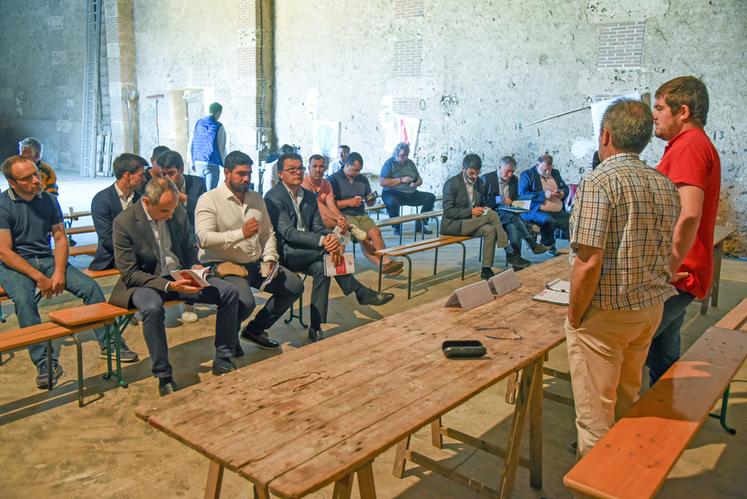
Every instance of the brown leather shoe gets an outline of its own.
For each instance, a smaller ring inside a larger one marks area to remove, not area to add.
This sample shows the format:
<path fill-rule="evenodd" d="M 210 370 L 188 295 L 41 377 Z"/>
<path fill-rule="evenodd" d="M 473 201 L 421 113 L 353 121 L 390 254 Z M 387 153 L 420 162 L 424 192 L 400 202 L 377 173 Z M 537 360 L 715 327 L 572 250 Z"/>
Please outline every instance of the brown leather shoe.
<path fill-rule="evenodd" d="M 386 264 L 382 265 L 382 272 L 390 276 L 394 276 L 400 274 L 403 270 L 404 265 L 402 261 L 393 260 Z"/>

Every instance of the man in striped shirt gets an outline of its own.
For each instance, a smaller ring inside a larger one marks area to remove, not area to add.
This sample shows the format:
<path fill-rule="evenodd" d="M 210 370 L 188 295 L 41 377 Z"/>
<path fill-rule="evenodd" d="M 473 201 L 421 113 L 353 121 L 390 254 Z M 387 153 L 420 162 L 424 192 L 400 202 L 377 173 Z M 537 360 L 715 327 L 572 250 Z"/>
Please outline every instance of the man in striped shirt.
<path fill-rule="evenodd" d="M 572 250 L 571 295 L 565 327 L 576 414 L 579 457 L 584 456 L 635 401 L 642 382 L 642 370 L 652 338 L 662 317 L 663 303 L 676 292 L 670 282 L 670 261 L 674 229 L 681 207 L 675 185 L 663 175 L 641 161 L 638 156 L 648 143 L 652 134 L 653 118 L 647 105 L 641 101 L 621 100 L 610 106 L 604 115 L 599 142 L 599 152 L 602 163 L 582 180 L 572 213 L 570 243 Z"/>

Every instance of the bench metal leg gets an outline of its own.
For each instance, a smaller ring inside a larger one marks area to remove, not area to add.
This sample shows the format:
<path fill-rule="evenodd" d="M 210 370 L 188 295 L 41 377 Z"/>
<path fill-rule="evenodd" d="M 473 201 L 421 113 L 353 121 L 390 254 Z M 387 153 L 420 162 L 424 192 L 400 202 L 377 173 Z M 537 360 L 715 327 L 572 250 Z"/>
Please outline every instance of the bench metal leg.
<path fill-rule="evenodd" d="M 53 356 L 52 340 L 46 342 L 46 360 L 48 375 L 47 381 L 48 383 L 48 391 L 52 391 L 53 387 L 52 354 Z"/>
<path fill-rule="evenodd" d="M 462 265 L 461 280 L 465 280 L 465 273 L 466 253 L 466 247 L 463 242 L 458 242 L 460 245 L 462 249 L 463 254 L 462 255 Z"/>
<path fill-rule="evenodd" d="M 288 318 L 284 320 L 284 323 L 288 324 L 292 322 L 294 318 L 298 320 L 299 324 L 306 329 L 309 326 L 303 322 L 303 293 L 295 302 L 290 305 L 289 311 Z M 298 304 L 298 314 L 295 313 L 295 308 L 297 302 Z"/>
<path fill-rule="evenodd" d="M 72 335 L 72 338 L 75 343 L 76 349 L 77 363 L 78 385 L 77 389 L 78 391 L 78 403 L 79 407 L 83 407 L 84 403 L 84 394 L 83 396 L 84 389 L 83 366 L 82 349 L 80 341 L 77 335 Z"/>
<path fill-rule="evenodd" d="M 381 292 L 382 286 L 382 273 L 383 259 L 383 255 L 379 255 L 378 276 L 378 292 Z"/>
<path fill-rule="evenodd" d="M 411 297 L 412 277 L 412 262 L 411 258 L 407 255 L 404 255 L 408 262 L 408 279 L 407 284 L 408 286 L 407 291 L 408 289 L 407 297 L 408 301 Z"/>
<path fill-rule="evenodd" d="M 114 323 L 107 327 L 107 372 L 103 377 L 108 380 L 113 374 L 119 385 L 124 388 L 129 387 L 124 379 L 122 374 L 120 352 L 121 335 L 126 328 L 134 314 L 130 314 L 125 316 L 115 319 Z M 115 362 L 114 370 L 112 367 L 111 354 L 112 342 L 114 344 Z"/>
<path fill-rule="evenodd" d="M 479 242 L 478 261 L 482 261 L 483 243 L 483 239 L 481 236 Z"/>
<path fill-rule="evenodd" d="M 437 267 L 438 257 L 439 248 L 437 247 L 436 246 L 435 251 L 434 264 L 433 275 L 436 275 L 437 271 Z"/>
<path fill-rule="evenodd" d="M 708 416 L 719 419 L 720 424 L 723 429 L 728 433 L 732 435 L 736 435 L 736 429 L 729 427 L 726 421 L 728 405 L 728 402 L 730 394 L 730 386 L 728 386 L 723 394 L 721 407 L 719 413 L 712 413 Z"/>

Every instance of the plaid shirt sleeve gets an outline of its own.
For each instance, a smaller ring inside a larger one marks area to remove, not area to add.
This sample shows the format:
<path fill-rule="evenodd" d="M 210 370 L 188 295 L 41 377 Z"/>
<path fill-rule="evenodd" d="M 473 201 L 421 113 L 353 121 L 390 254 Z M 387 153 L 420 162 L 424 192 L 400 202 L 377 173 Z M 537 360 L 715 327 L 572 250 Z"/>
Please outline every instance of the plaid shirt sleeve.
<path fill-rule="evenodd" d="M 598 184 L 585 179 L 581 182 L 574 205 L 571 223 L 572 231 L 570 243 L 571 247 L 575 249 L 580 245 L 588 246 L 601 249 L 605 248 L 607 240 L 607 234 L 610 223 L 611 211 L 610 201 L 606 193 L 600 188 Z"/>

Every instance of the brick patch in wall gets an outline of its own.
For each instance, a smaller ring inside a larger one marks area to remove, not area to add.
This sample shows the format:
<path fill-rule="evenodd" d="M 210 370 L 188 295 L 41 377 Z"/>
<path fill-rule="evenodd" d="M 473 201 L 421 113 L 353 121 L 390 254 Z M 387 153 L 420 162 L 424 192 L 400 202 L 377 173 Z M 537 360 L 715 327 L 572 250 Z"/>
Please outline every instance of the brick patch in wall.
<path fill-rule="evenodd" d="M 396 41 L 394 48 L 393 76 L 407 77 L 408 76 L 422 76 L 423 49 L 422 38 L 418 37 L 413 39 L 401 40 Z"/>
<path fill-rule="evenodd" d="M 600 25 L 598 61 L 597 69 L 618 68 L 641 68 L 644 33 L 645 29 L 645 21 L 639 22 L 624 22 L 604 24 Z"/>
<path fill-rule="evenodd" d="M 422 17 L 424 14 L 424 0 L 395 0 L 394 5 L 394 13 L 396 18 Z"/>

